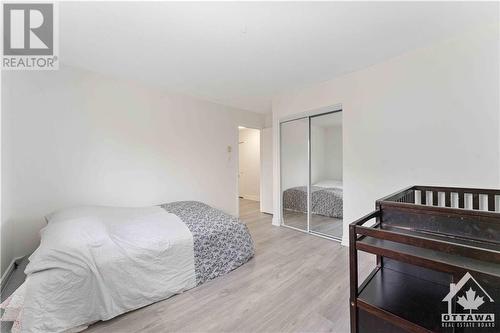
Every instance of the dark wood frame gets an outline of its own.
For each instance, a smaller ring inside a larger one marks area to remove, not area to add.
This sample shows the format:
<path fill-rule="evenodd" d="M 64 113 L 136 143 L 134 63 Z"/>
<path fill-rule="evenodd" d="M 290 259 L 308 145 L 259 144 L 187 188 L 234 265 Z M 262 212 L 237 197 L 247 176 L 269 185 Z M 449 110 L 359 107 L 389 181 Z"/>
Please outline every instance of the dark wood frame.
<path fill-rule="evenodd" d="M 360 309 L 407 332 L 433 332 L 418 323 L 411 322 L 384 309 L 370 304 L 359 297 L 360 293 L 383 267 L 385 258 L 422 268 L 449 274 L 458 279 L 468 271 L 475 275 L 500 282 L 500 207 L 496 207 L 497 199 L 500 195 L 500 190 L 450 187 L 422 186 L 412 186 L 375 201 L 376 210 L 349 225 L 350 259 L 350 312 L 352 333 L 365 333 L 358 331 Z M 358 250 L 377 255 L 376 267 L 360 286 L 358 282 Z M 472 197 L 471 207 L 467 207 L 466 200 L 467 196 Z M 471 230 L 488 230 L 475 235 Z M 483 210 L 479 210 L 483 198 Z M 370 226 L 365 225 L 373 220 Z"/>

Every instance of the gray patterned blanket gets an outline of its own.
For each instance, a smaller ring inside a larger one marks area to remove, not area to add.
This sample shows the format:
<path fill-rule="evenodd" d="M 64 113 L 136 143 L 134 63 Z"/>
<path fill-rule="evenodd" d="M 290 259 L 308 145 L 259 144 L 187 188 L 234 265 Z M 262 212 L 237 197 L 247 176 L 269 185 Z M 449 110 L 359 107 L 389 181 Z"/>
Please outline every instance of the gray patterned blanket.
<path fill-rule="evenodd" d="M 311 189 L 311 213 L 330 217 L 343 218 L 343 190 L 338 188 L 327 188 L 312 186 Z M 299 187 L 295 187 L 288 189 L 283 192 L 283 205 L 285 209 L 302 212 L 307 212 L 307 186 L 301 186 Z"/>
<path fill-rule="evenodd" d="M 194 245 L 195 267 L 196 280 L 198 285 L 206 281 L 225 274 L 248 262 L 254 256 L 254 246 L 253 241 L 246 225 L 234 217 L 200 202 L 192 201 L 182 201 L 180 202 L 174 202 L 161 205 L 167 212 L 175 214 L 187 225 L 193 236 Z"/>

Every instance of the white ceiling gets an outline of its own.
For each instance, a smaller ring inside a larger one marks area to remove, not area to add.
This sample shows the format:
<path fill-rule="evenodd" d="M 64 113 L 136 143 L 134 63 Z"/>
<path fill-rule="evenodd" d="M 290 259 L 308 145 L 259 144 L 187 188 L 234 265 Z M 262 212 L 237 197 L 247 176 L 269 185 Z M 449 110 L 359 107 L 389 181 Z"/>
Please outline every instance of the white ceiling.
<path fill-rule="evenodd" d="M 498 3 L 460 2 L 261 2 L 182 2 L 60 2 L 60 58 L 62 63 L 123 78 L 141 81 L 167 90 L 186 94 L 257 112 L 269 112 L 272 95 L 330 79 L 341 74 L 363 68 L 414 49 L 451 37 L 481 24 L 498 23 Z"/>

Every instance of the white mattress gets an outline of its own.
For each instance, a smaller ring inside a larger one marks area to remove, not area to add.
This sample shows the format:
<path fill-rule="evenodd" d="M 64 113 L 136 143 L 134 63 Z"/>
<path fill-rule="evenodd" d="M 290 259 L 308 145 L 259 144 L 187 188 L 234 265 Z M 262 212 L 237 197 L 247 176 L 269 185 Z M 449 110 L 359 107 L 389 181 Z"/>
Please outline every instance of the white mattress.
<path fill-rule="evenodd" d="M 128 311 L 156 302 L 193 287 L 196 283 L 192 234 L 180 218 L 159 207 L 135 208 L 81 207 L 60 212 L 49 217 L 47 226 L 41 231 L 41 245 L 30 258 L 30 262 L 26 269 L 27 276 L 25 301 L 21 321 L 21 332 L 63 332 L 73 328 L 100 320 L 106 320 Z"/>
<path fill-rule="evenodd" d="M 326 188 L 336 188 L 343 189 L 343 184 L 342 180 L 321 180 L 312 185 L 314 186 Z"/>

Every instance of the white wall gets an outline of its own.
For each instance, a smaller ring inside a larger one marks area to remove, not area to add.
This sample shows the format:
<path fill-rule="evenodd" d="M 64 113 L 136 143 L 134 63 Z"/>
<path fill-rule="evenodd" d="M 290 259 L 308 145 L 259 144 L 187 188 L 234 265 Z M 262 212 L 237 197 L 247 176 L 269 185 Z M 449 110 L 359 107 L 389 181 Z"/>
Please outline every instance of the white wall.
<path fill-rule="evenodd" d="M 239 195 L 247 199 L 258 201 L 260 200 L 260 173 L 261 169 L 260 160 L 260 130 L 246 128 L 239 130 Z"/>
<path fill-rule="evenodd" d="M 348 223 L 374 208 L 374 200 L 403 187 L 413 184 L 500 187 L 499 124 L 499 34 L 497 25 L 479 29 L 445 42 L 412 52 L 366 69 L 348 74 L 333 80 L 279 96 L 273 100 L 273 113 L 275 153 L 274 174 L 275 224 L 279 222 L 279 156 L 278 123 L 281 118 L 311 110 L 342 103 L 343 119 L 344 231 L 344 245 L 346 241 Z"/>
<path fill-rule="evenodd" d="M 152 205 L 177 200 L 200 200 L 232 214 L 237 213 L 237 165 L 238 125 L 261 128 L 265 116 L 182 96 L 168 94 L 134 83 L 115 80 L 85 71 L 62 67 L 59 71 L 43 72 L 4 72 L 2 76 L 2 211 L 1 268 L 3 272 L 12 258 L 27 254 L 38 245 L 38 232 L 44 225 L 43 216 L 51 211 L 73 205 L 92 204 L 126 206 Z M 233 146 L 232 153 L 228 153 L 227 146 Z"/>

